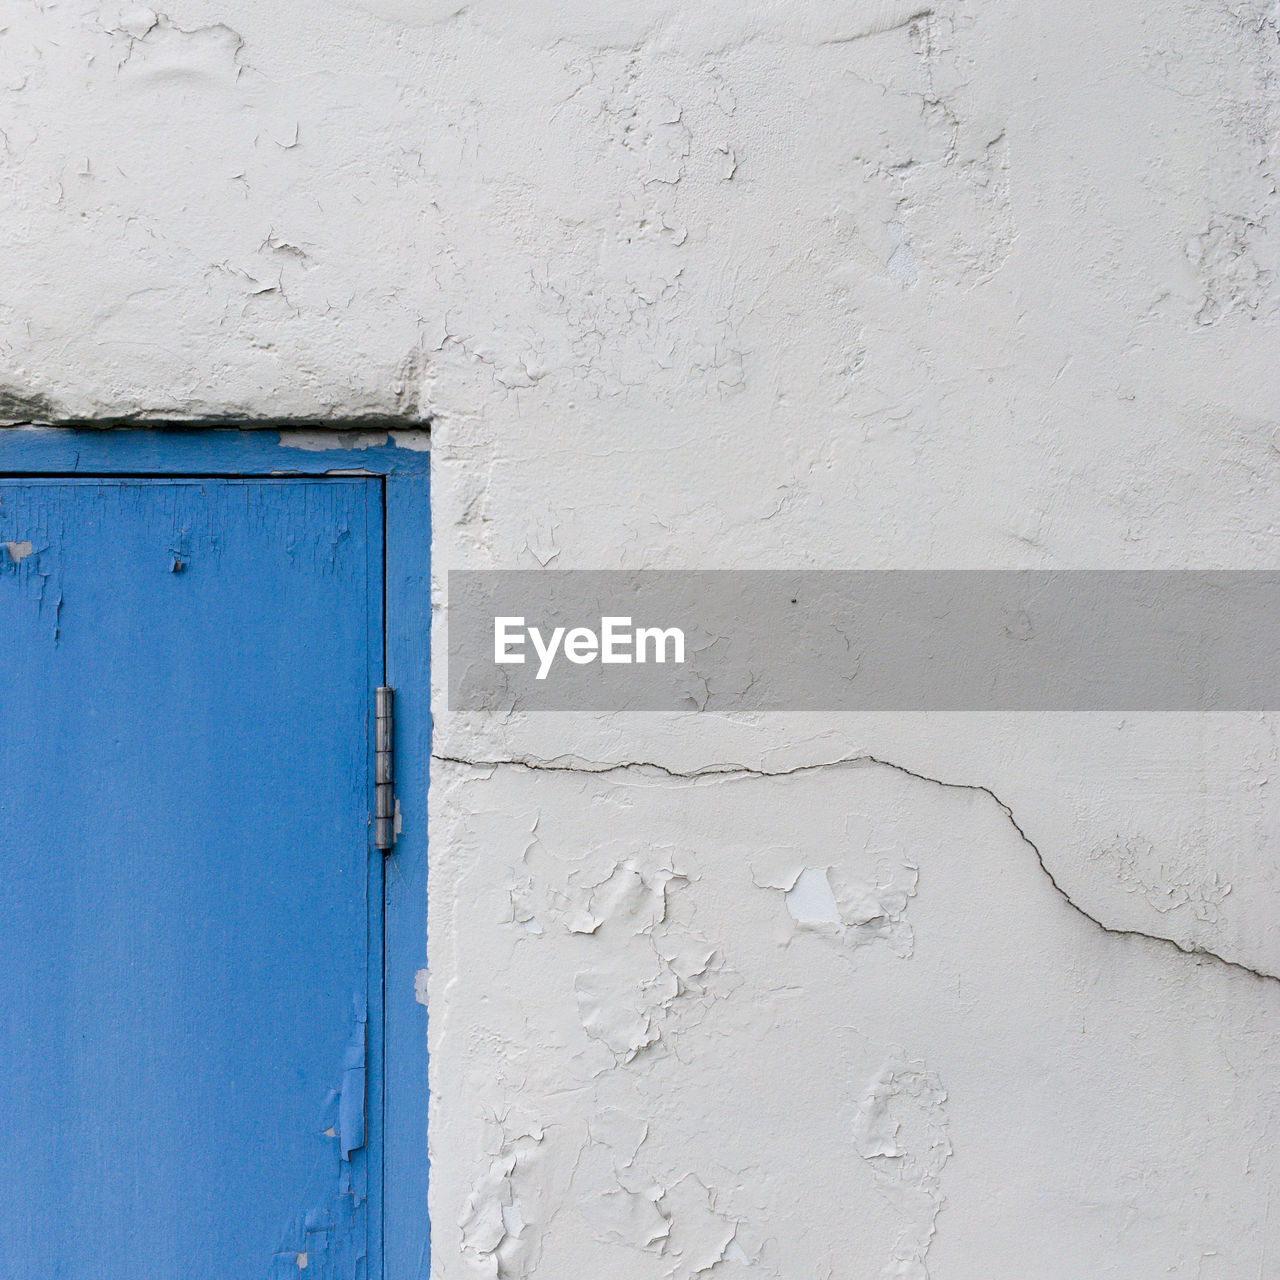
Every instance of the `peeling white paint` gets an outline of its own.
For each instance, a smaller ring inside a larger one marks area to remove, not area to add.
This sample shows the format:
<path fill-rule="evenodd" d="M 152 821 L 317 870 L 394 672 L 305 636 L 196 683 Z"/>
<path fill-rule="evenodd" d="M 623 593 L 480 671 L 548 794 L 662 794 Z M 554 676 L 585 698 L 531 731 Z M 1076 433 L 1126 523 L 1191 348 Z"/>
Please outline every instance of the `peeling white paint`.
<path fill-rule="evenodd" d="M 417 452 L 430 452 L 431 440 L 429 431 L 423 430 L 399 430 L 390 432 L 390 440 L 397 448 L 406 449 Z"/>
<path fill-rule="evenodd" d="M 515 1128 L 499 1125 L 496 1129 L 499 1145 L 471 1190 L 458 1221 L 461 1232 L 461 1257 L 470 1267 L 471 1274 L 497 1280 L 529 1274 L 536 1255 L 536 1237 L 524 1219 L 517 1187 L 526 1179 L 537 1177 L 538 1149 L 545 1135 L 537 1126 Z"/>
<path fill-rule="evenodd" d="M 437 961 L 467 982 L 433 980 L 432 1050 L 493 1084 L 470 1095 L 514 1102 L 536 1118 L 540 1140 L 516 1156 L 482 1146 L 491 1202 L 520 1204 L 520 1241 L 490 1233 L 489 1251 L 511 1251 L 513 1275 L 623 1273 L 635 1277 L 841 1275 L 856 1258 L 862 1275 L 906 1278 L 1105 1272 L 1120 1248 L 1133 1275 L 1199 1257 L 1199 1242 L 1255 1260 L 1267 1236 L 1265 1179 L 1280 1172 L 1270 1133 L 1280 1100 L 1271 1062 L 1280 1024 L 1279 983 L 1155 940 L 1107 932 L 1067 901 L 999 801 L 982 790 L 949 788 L 884 765 L 856 763 L 771 776 L 715 773 L 675 778 L 645 765 L 593 775 L 567 766 L 439 767 L 436 877 L 452 889 L 431 905 Z M 442 1153 L 435 1175 L 474 1217 L 475 1163 Z M 454 1113 L 443 1120 L 454 1143 L 487 1132 L 483 1119 Z M 724 958 L 695 980 L 711 950 Z"/>
<path fill-rule="evenodd" d="M 738 3 L 369 0 L 328 8 L 180 0 L 164 9 L 75 0 L 6 14 L 0 143 L 11 162 L 0 234 L 15 269 L 0 303 L 0 418 L 247 415 L 284 423 L 291 448 L 332 448 L 326 419 L 352 422 L 342 448 L 432 448 L 435 662 L 430 961 L 414 985 L 431 1010 L 433 1280 L 479 1277 L 903 1277 L 1254 1276 L 1274 1264 L 1277 1000 L 1280 894 L 1276 716 L 546 716 L 450 715 L 443 696 L 449 568 L 822 567 L 1276 567 L 1279 244 L 1275 219 L 1280 30 L 1271 0 L 1150 4 L 763 0 Z"/>
<path fill-rule="evenodd" d="M 947 1096 L 936 1075 L 926 1070 L 923 1064 L 908 1061 L 898 1048 L 869 1084 L 858 1106 L 852 1138 L 859 1155 L 876 1169 L 882 1195 L 898 1210 L 905 1222 L 892 1253 L 879 1271 L 883 1280 L 929 1280 L 926 1258 L 942 1205 L 941 1175 L 952 1153 L 945 1108 Z"/>
<path fill-rule="evenodd" d="M 824 866 L 804 865 L 798 851 L 789 849 L 764 851 L 751 859 L 752 879 L 757 886 L 782 891 L 786 911 L 801 929 L 829 934 L 854 947 L 885 941 L 895 953 L 906 959 L 912 953 L 913 935 L 906 913 L 910 900 L 917 894 L 918 868 L 914 862 L 895 859 L 891 850 L 879 850 L 869 847 L 871 824 L 860 816 L 851 816 L 844 822 L 846 837 L 855 851 L 852 857 L 833 861 Z M 867 866 L 874 868 L 874 873 L 868 876 Z"/>
<path fill-rule="evenodd" d="M 665 1252 L 671 1231 L 671 1216 L 663 1210 L 664 1188 L 638 1161 L 640 1151 L 649 1134 L 646 1122 L 613 1108 L 606 1108 L 589 1126 L 587 1143 L 575 1163 L 573 1194 L 580 1196 L 582 1215 L 589 1229 L 600 1243 L 620 1245 L 660 1255 Z"/>
<path fill-rule="evenodd" d="M 335 449 L 358 450 L 386 446 L 390 434 L 386 431 L 363 432 L 359 431 L 291 430 L 278 432 L 278 440 L 282 446 L 311 452 L 328 451 Z"/>
<path fill-rule="evenodd" d="M 841 922 L 838 905 L 833 894 L 826 868 L 805 868 L 801 871 L 790 889 L 785 892 L 786 908 L 797 923 L 815 925 L 828 924 L 839 926 Z"/>

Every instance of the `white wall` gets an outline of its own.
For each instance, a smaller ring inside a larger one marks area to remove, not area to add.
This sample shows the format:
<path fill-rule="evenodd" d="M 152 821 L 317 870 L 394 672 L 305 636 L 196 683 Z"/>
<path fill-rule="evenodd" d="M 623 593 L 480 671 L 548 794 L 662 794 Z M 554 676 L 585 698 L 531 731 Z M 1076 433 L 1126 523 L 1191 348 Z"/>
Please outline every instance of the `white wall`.
<path fill-rule="evenodd" d="M 5 0 L 1 23 L 0 384 L 9 417 L 431 416 L 437 567 L 1275 567 L 1277 562 L 1280 11 L 1260 0 L 917 0 L 562 0 L 172 1 L 163 17 L 140 6 Z M 1277 723 L 1274 716 L 523 716 L 496 723 L 447 714 L 439 685 L 432 822 L 433 1273 L 434 1277 L 847 1278 L 1269 1277 L 1280 1273 L 1280 1151 Z M 437 680 L 446 613 L 437 582 Z"/>

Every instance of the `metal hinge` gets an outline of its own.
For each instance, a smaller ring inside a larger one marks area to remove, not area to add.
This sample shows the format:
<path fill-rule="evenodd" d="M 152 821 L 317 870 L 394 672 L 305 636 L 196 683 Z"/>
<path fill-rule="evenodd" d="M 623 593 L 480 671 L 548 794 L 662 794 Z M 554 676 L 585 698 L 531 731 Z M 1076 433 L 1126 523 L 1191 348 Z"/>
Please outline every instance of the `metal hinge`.
<path fill-rule="evenodd" d="M 374 847 L 387 852 L 395 846 L 394 752 L 394 691 L 391 687 L 381 686 L 376 689 L 375 716 L 375 780 Z"/>

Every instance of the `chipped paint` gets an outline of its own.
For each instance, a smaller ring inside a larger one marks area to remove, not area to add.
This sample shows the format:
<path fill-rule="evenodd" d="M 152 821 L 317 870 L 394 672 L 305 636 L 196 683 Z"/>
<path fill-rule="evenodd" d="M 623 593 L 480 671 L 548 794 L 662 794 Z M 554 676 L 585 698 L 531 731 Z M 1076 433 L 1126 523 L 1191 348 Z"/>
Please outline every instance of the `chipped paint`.
<path fill-rule="evenodd" d="M 435 873 L 452 887 L 433 903 L 432 1048 L 483 1080 L 468 1095 L 519 1107 L 520 1122 L 444 1114 L 452 1142 L 478 1141 L 477 1152 L 437 1152 L 435 1202 L 453 1205 L 458 1235 L 436 1225 L 444 1277 L 622 1273 L 652 1279 L 842 1274 L 853 1256 L 868 1276 L 913 1280 L 970 1274 L 975 1257 L 1013 1275 L 1017 1259 L 1034 1260 L 1036 1274 L 1073 1275 L 1082 1247 L 1091 1267 L 1105 1267 L 1115 1238 L 1145 1267 L 1180 1255 L 1182 1239 L 1239 1239 L 1238 1255 L 1256 1251 L 1266 1227 L 1263 1186 L 1237 1157 L 1246 1132 L 1253 1169 L 1280 1169 L 1264 1134 L 1280 1100 L 1269 1062 L 1280 1025 L 1279 978 L 1095 920 L 1065 893 L 1004 804 L 982 787 L 949 786 L 868 758 L 806 768 L 687 770 L 564 762 L 438 763 L 437 784 L 449 797 Z M 1198 1209 L 1206 1163 L 1227 1194 Z M 1171 1237 L 1162 1206 L 1171 1194 L 1187 1227 Z M 1189 1032 L 1211 1020 L 1229 1059 Z M 811 1213 L 819 1202 L 841 1229 L 826 1231 Z M 1155 1159 L 1165 1171 L 1147 1193 L 1141 1180 Z M 1178 1132 L 1152 1125 L 1152 1113 L 1178 1116 Z M 1059 1240 L 1071 1270 L 1053 1269 Z M 1134 1057 L 1135 1004 L 1144 1038 Z"/>
<path fill-rule="evenodd" d="M 858 1154 L 875 1168 L 880 1192 L 900 1214 L 904 1224 L 891 1253 L 879 1272 L 883 1280 L 929 1280 L 926 1258 L 944 1200 L 941 1188 L 942 1173 L 952 1153 L 945 1107 L 947 1095 L 935 1074 L 926 1070 L 924 1064 L 907 1060 L 901 1049 L 895 1050 L 867 1087 L 858 1105 L 852 1137 Z"/>
<path fill-rule="evenodd" d="M 503 1280 L 528 1274 L 537 1256 L 537 1224 L 524 1221 L 519 1188 L 527 1181 L 536 1178 L 544 1131 L 536 1125 L 514 1127 L 502 1124 L 494 1127 L 497 1144 L 485 1170 L 473 1185 L 458 1219 L 462 1259 L 471 1263 L 472 1273 L 490 1280 Z"/>
<path fill-rule="evenodd" d="M 370 611 L 381 603 L 379 482 L 354 480 L 12 475 L 0 477 L 0 522 L 33 551 L 17 559 L 0 552 L 0 629 L 7 641 L 0 705 L 7 774 L 27 755 L 47 764 L 6 795 L 0 853 L 23 887 L 8 900 L 3 967 L 14 981 L 5 1020 L 30 1051 L 18 1074 L 7 1126 L 16 1174 L 30 1191 L 18 1234 L 0 1225 L 8 1268 L 18 1274 L 118 1272 L 296 1275 L 305 1253 L 309 1276 L 361 1280 L 378 1237 L 369 1230 L 364 1084 L 367 1011 L 349 1000 L 369 982 L 370 922 L 384 918 L 381 895 L 352 874 L 363 851 L 367 811 L 364 733 Z M 264 840 L 255 798 L 272 797 L 299 818 L 304 838 Z M 76 952 L 93 956 L 91 994 L 47 957 Z M 61 859 L 30 859 L 35 848 L 64 850 Z M 321 1135 L 337 1119 L 340 1141 Z"/>
<path fill-rule="evenodd" d="M 0 315 L 3 421 L 116 417 L 283 420 L 282 443 L 354 472 L 380 451 L 432 448 L 436 680 L 443 682 L 451 567 L 1274 568 L 1280 468 L 1276 168 L 1280 42 L 1269 2 L 979 5 L 970 0 L 712 4 L 366 0 L 325 10 L 186 0 L 165 10 L 77 3 L 15 10 L 0 125 L 13 165 L 8 257 L 24 265 Z M 430 962 L 413 987 L 431 1005 L 433 1278 L 911 1276 L 1256 1275 L 1274 1264 L 1275 1080 L 1280 738 L 1274 716 L 451 715 L 436 690 Z M 37 552 L 10 575 L 52 627 L 61 592 Z"/>
<path fill-rule="evenodd" d="M 752 859 L 752 880 L 757 886 L 781 891 L 786 911 L 799 929 L 825 933 L 855 947 L 883 940 L 899 957 L 906 958 L 912 954 L 913 934 L 906 913 L 910 900 L 916 896 L 919 874 L 913 861 L 896 858 L 891 850 L 868 849 L 873 824 L 859 816 L 850 816 L 845 823 L 846 837 L 852 845 L 852 857 L 821 866 L 805 865 L 798 851 L 778 850 L 761 853 Z M 874 865 L 874 874 L 869 877 L 858 866 Z"/>
<path fill-rule="evenodd" d="M 338 1098 L 338 1115 L 337 1132 L 342 1161 L 350 1161 L 352 1153 L 366 1145 L 366 1062 L 368 1021 L 366 997 L 361 993 L 355 997 L 355 1020 L 351 1039 L 344 1053 L 341 1083 Z"/>
<path fill-rule="evenodd" d="M 389 433 L 385 431 L 372 432 L 332 430 L 289 430 L 278 433 L 280 446 L 314 452 L 322 452 L 336 449 L 349 450 L 360 450 L 385 446 L 389 440 Z"/>

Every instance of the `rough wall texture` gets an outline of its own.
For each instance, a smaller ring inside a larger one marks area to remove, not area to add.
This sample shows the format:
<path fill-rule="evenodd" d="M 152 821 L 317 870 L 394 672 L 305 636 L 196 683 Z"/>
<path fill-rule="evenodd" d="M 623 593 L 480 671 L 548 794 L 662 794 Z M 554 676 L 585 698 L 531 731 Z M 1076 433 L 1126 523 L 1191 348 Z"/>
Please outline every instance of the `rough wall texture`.
<path fill-rule="evenodd" d="M 429 415 L 434 436 L 435 564 L 448 567 L 1273 567 L 1277 566 L 1280 10 L 1261 0 L 938 0 L 703 0 L 359 0 L 321 5 L 174 0 L 167 8 L 10 0 L 2 7 L 0 405 L 9 417 Z M 520 716 L 495 724 L 438 707 L 432 826 L 433 1275 L 439 1279 L 538 1277 L 718 1278 L 1269 1277 L 1280 1275 L 1280 1079 L 1280 885 L 1276 718 L 1268 716 Z M 436 678 L 448 613 L 440 579 Z"/>

